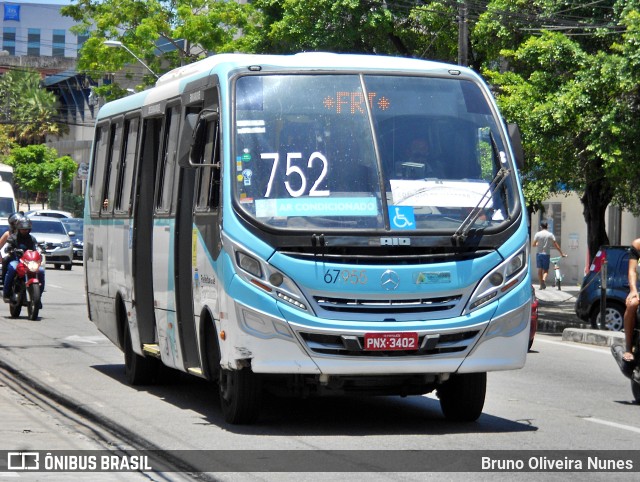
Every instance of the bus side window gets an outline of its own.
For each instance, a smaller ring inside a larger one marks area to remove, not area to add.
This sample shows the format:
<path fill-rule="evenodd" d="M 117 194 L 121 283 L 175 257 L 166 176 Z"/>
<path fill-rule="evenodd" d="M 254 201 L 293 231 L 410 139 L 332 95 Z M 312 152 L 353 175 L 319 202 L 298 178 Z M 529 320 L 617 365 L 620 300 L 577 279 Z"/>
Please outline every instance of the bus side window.
<path fill-rule="evenodd" d="M 103 191 L 104 198 L 103 202 L 102 215 L 109 214 L 113 212 L 114 199 L 115 195 L 115 189 L 117 182 L 118 173 L 120 166 L 120 158 L 122 135 L 122 122 L 118 122 L 111 125 L 110 136 L 109 155 L 108 153 L 105 179 L 105 183 Z"/>
<path fill-rule="evenodd" d="M 90 191 L 90 210 L 92 217 L 99 216 L 102 209 L 104 199 L 102 189 L 104 185 L 105 166 L 108 152 L 109 130 L 109 124 L 105 124 L 97 127 L 95 135 L 94 148 L 91 175 L 89 182 Z"/>
<path fill-rule="evenodd" d="M 157 173 L 158 180 L 156 186 L 156 212 L 167 214 L 171 211 L 176 162 L 178 134 L 180 110 L 178 106 L 174 106 L 167 109 L 164 124 L 162 150 L 160 154 L 160 161 Z"/>
<path fill-rule="evenodd" d="M 219 206 L 220 192 L 220 167 L 207 166 L 199 169 L 200 174 L 197 189 L 197 194 L 196 209 L 200 211 L 216 210 Z M 217 120 L 207 122 L 206 133 L 207 142 L 204 149 L 203 154 L 202 164 L 217 164 L 220 162 L 219 141 L 219 122 Z"/>
<path fill-rule="evenodd" d="M 135 157 L 138 143 L 139 117 L 128 119 L 125 120 L 123 136 L 123 143 L 115 191 L 114 208 L 116 212 L 120 212 L 129 213 L 130 209 L 131 191 L 133 176 L 133 171 L 135 164 Z"/>

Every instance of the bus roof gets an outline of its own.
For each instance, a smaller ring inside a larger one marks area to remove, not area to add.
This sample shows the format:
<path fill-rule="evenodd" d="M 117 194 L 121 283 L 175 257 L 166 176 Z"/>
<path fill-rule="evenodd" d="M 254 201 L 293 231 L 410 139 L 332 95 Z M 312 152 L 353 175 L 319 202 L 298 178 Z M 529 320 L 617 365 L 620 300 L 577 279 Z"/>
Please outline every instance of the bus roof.
<path fill-rule="evenodd" d="M 320 52 L 308 52 L 289 55 L 231 54 L 214 55 L 188 65 L 179 67 L 168 72 L 160 77 L 153 88 L 138 93 L 106 104 L 100 110 L 98 119 L 119 113 L 125 110 L 131 110 L 179 95 L 184 91 L 184 86 L 188 83 L 211 74 L 215 70 L 222 78 L 229 72 L 240 68 L 271 69 L 331 70 L 393 72 L 426 72 L 443 75 L 454 71 L 475 77 L 478 75 L 470 69 L 452 64 L 411 58 L 356 54 L 344 54 Z"/>
<path fill-rule="evenodd" d="M 373 70 L 392 71 L 407 70 L 426 71 L 460 69 L 460 67 L 454 65 L 419 59 L 357 54 L 344 54 L 321 52 L 306 52 L 289 55 L 230 54 L 221 54 L 212 56 L 191 64 L 177 68 L 161 76 L 155 85 L 159 87 L 176 80 L 190 77 L 202 72 L 209 72 L 215 68 L 222 70 L 232 70 L 238 68 L 254 66 L 289 69 L 296 68 L 304 69 L 359 70 Z"/>

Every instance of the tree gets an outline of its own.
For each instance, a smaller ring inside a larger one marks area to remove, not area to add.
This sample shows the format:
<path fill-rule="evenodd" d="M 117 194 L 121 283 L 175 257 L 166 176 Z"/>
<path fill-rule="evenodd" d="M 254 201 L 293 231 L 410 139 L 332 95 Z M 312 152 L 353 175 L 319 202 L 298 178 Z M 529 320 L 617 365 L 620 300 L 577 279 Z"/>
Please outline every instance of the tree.
<path fill-rule="evenodd" d="M 118 39 L 155 71 L 159 72 L 192 62 L 212 53 L 234 52 L 291 53 L 305 51 L 351 52 L 388 54 L 455 61 L 457 41 L 456 6 L 447 0 L 435 0 L 414 5 L 404 2 L 340 0 L 317 0 L 306 2 L 295 0 L 260 0 L 244 3 L 210 0 L 177 0 L 173 2 L 126 0 L 80 0 L 60 10 L 80 24 L 73 29 L 77 33 L 91 32 L 80 53 L 78 68 L 89 73 L 120 71 L 125 64 L 134 62 L 130 53 L 123 49 L 110 49 L 103 44 L 106 39 Z M 117 86 L 103 86 L 96 91 L 109 100 L 126 94 Z M 156 78 L 146 74 L 141 80 L 141 87 L 151 85 Z"/>
<path fill-rule="evenodd" d="M 10 154 L 11 149 L 15 147 L 15 143 L 12 141 L 7 132 L 9 130 L 4 126 L 0 126 L 0 162 L 4 162 L 4 158 Z"/>
<path fill-rule="evenodd" d="M 318 0 L 307 2 L 296 0 L 255 0 L 255 7 L 262 13 L 261 28 L 253 31 L 252 44 L 258 52 L 289 53 L 304 51 L 319 51 L 386 54 L 454 61 L 456 57 L 457 36 L 456 11 L 451 2 L 439 0 L 412 5 L 408 2 L 396 2 L 340 0 Z"/>
<path fill-rule="evenodd" d="M 56 95 L 40 87 L 40 76 L 37 72 L 25 70 L 10 70 L 0 77 L 0 97 L 4 103 L 3 123 L 5 124 L 5 131 L 9 138 L 22 145 L 44 142 L 46 135 L 61 135 L 67 127 L 57 121 L 59 104 Z"/>
<path fill-rule="evenodd" d="M 62 189 L 69 188 L 77 170 L 77 166 L 71 157 L 67 156 L 58 157 L 57 150 L 43 145 L 30 145 L 30 146 L 14 148 L 4 162 L 14 168 L 14 182 L 21 189 L 29 192 L 41 194 L 58 189 L 60 184 L 60 172 L 62 172 Z"/>
<path fill-rule="evenodd" d="M 537 37 L 530 37 L 514 50 L 502 50 L 501 54 L 509 62 L 510 70 L 506 72 L 485 70 L 485 74 L 499 90 L 498 100 L 508 121 L 517 121 L 522 128 L 527 159 L 526 192 L 529 204 L 534 206 L 551 193 L 573 190 L 581 193 L 590 257 L 594 256 L 599 246 L 608 243 L 605 221 L 605 211 L 612 201 L 635 212 L 640 211 L 640 199 L 629 192 L 638 193 L 640 151 L 637 138 L 640 115 L 638 107 L 638 56 L 632 47 L 640 42 L 636 11 L 620 20 L 627 28 L 618 47 L 592 53 L 585 51 L 579 43 L 562 34 L 543 32 Z"/>
<path fill-rule="evenodd" d="M 146 63 L 155 72 L 160 72 L 195 61 L 211 52 L 247 51 L 247 38 L 240 32 L 250 32 L 254 23 L 248 22 L 254 10 L 250 3 L 242 4 L 232 1 L 200 0 L 177 0 L 170 2 L 159 0 L 78 0 L 73 4 L 60 8 L 63 14 L 74 19 L 79 24 L 73 29 L 77 33 L 90 33 L 90 37 L 82 47 L 77 68 L 88 72 L 113 72 L 121 70 L 125 64 L 135 62 L 130 53 L 123 49 L 111 49 L 103 44 L 106 39 L 118 39 Z M 154 76 L 146 75 L 142 80 L 143 86 L 155 82 Z"/>

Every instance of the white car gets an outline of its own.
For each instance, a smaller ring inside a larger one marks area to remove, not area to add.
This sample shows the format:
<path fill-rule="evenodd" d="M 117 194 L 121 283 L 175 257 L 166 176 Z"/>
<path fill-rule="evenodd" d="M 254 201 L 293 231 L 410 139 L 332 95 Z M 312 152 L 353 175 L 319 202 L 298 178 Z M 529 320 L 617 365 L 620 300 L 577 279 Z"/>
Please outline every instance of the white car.
<path fill-rule="evenodd" d="M 72 218 L 74 217 L 72 213 L 64 211 L 56 210 L 42 209 L 44 210 L 32 210 L 25 213 L 27 217 L 39 216 L 43 216 L 55 218 Z"/>
<path fill-rule="evenodd" d="M 43 216 L 34 216 L 30 218 L 32 225 L 31 234 L 44 249 L 46 262 L 52 264 L 57 270 L 63 265 L 67 270 L 71 270 L 73 265 L 73 251 L 72 242 L 59 218 Z"/>

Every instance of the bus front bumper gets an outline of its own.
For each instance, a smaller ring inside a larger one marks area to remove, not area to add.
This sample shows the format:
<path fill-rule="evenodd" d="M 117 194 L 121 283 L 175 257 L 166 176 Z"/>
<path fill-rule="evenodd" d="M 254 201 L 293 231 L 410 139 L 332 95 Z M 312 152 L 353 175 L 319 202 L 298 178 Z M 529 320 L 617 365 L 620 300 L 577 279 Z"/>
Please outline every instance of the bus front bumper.
<path fill-rule="evenodd" d="M 528 303 L 486 321 L 470 325 L 459 325 L 454 328 L 437 330 L 417 329 L 420 350 L 404 351 L 367 351 L 362 349 L 364 337 L 369 330 L 355 331 L 351 322 L 345 330 L 312 328 L 261 312 L 236 302 L 235 316 L 218 322 L 218 330 L 227 332 L 227 339 L 221 342 L 222 366 L 233 369 L 249 364 L 254 373 L 348 375 L 370 375 L 467 373 L 517 369 L 524 366 L 529 341 L 530 307 Z M 225 329 L 228 323 L 237 323 L 240 329 Z"/>

